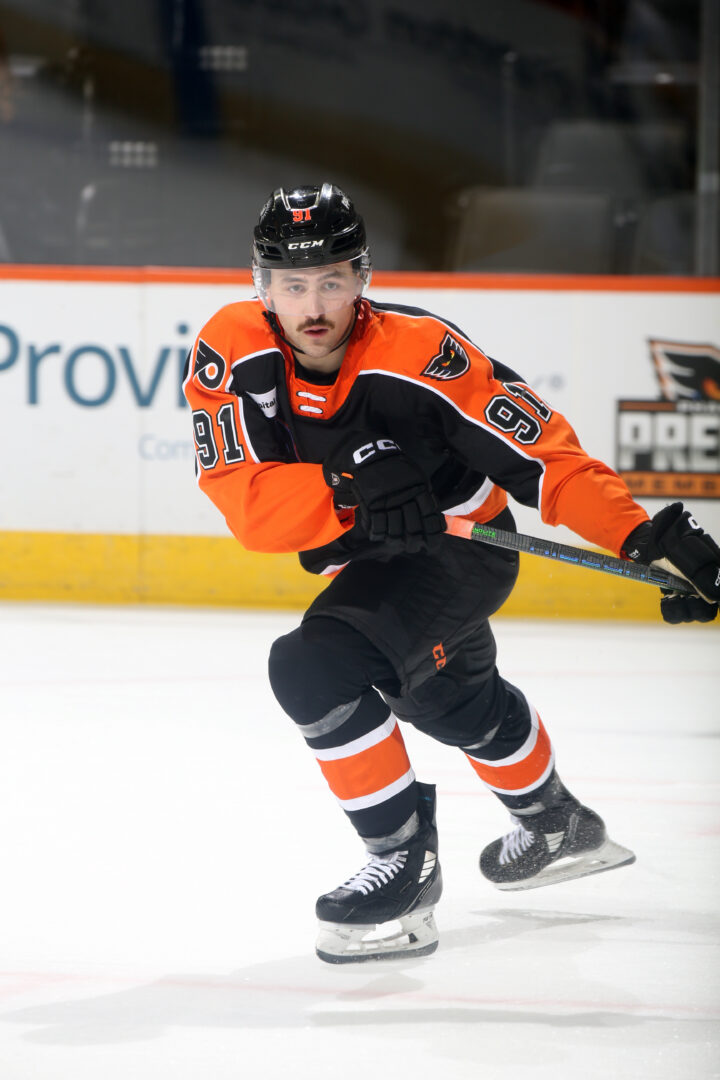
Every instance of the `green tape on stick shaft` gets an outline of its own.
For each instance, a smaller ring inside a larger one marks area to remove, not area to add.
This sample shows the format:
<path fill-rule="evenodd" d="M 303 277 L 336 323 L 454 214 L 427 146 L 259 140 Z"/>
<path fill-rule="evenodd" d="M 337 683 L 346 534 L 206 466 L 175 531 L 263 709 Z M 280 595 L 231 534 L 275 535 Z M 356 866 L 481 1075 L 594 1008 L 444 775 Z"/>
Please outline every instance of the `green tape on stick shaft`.
<path fill-rule="evenodd" d="M 671 589 L 680 593 L 690 594 L 694 591 L 689 581 L 656 567 L 633 562 L 571 546 L 541 539 L 524 534 L 504 531 L 477 522 L 472 528 L 471 539 L 512 550 L 528 553 L 566 563 L 600 571 L 616 577 L 621 577 L 662 588 Z"/>

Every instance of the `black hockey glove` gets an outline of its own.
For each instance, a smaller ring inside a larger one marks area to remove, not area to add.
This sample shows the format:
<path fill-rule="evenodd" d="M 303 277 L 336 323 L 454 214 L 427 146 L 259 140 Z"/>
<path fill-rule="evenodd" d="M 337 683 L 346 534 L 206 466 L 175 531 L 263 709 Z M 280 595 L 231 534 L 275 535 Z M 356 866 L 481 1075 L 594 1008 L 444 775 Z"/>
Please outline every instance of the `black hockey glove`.
<path fill-rule="evenodd" d="M 426 477 L 416 464 L 390 438 L 358 433 L 345 440 L 327 456 L 323 466 L 324 481 L 332 489 L 336 508 L 355 508 L 362 527 L 366 530 L 371 541 L 399 541 L 407 552 L 415 553 L 432 546 L 440 534 L 445 531 L 445 520 L 438 508 Z"/>
<path fill-rule="evenodd" d="M 716 617 L 720 600 L 720 549 L 713 539 L 707 535 L 681 503 L 677 502 L 665 507 L 654 516 L 652 521 L 643 523 L 631 532 L 623 546 L 623 554 L 635 561 L 659 564 L 662 568 L 681 575 L 690 581 L 699 595 L 683 595 L 664 589 L 661 601 L 661 613 L 664 620 L 673 624 L 692 621 L 709 622 Z"/>

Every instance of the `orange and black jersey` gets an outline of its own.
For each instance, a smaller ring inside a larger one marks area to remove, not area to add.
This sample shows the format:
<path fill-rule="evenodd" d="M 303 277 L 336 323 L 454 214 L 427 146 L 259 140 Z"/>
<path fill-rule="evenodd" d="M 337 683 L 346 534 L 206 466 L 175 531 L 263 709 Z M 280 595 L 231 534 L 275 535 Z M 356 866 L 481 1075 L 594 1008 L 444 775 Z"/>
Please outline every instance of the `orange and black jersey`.
<path fill-rule="evenodd" d="M 362 300 L 357 304 L 357 319 L 340 369 L 332 383 L 296 364 L 291 350 L 274 331 L 259 300 L 230 303 L 215 314 L 197 336 L 183 388 L 192 410 L 199 484 L 225 516 L 229 528 L 246 549 L 269 552 L 300 552 L 303 565 L 314 573 L 331 572 L 353 558 L 391 554 L 384 546 L 369 542 L 351 512 L 336 512 L 320 466 L 329 451 L 351 432 L 390 436 L 428 475 L 440 508 L 446 513 L 490 521 L 506 504 L 506 491 L 523 504 L 537 508 L 546 523 L 567 525 L 586 539 L 618 554 L 631 529 L 648 518 L 616 473 L 584 451 L 566 418 L 549 407 L 516 372 L 488 357 L 456 326 L 423 310 Z"/>

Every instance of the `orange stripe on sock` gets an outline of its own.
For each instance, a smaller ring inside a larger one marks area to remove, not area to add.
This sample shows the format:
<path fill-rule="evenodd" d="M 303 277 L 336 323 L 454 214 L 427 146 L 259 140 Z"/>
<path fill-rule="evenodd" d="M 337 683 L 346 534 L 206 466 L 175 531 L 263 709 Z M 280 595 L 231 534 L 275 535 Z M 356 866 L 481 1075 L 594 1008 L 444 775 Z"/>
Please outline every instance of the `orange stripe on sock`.
<path fill-rule="evenodd" d="M 538 727 L 537 736 L 534 746 L 522 760 L 506 766 L 496 765 L 467 756 L 470 763 L 483 782 L 494 788 L 508 792 L 523 790 L 530 788 L 541 780 L 551 760 L 552 754 L 552 745 L 542 722 L 538 716 Z"/>
<path fill-rule="evenodd" d="M 371 794 L 398 780 L 409 771 L 410 763 L 398 724 L 387 738 L 357 754 L 335 760 L 318 762 L 323 773 L 334 795 L 341 800 L 354 799 Z"/>

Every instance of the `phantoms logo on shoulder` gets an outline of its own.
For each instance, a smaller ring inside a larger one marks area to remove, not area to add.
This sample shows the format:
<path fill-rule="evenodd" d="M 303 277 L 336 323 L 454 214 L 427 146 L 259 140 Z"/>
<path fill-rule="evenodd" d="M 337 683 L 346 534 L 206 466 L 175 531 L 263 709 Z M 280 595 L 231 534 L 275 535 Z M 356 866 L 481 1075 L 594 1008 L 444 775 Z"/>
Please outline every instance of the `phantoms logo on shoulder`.
<path fill-rule="evenodd" d="M 650 339 L 648 343 L 652 362 L 659 385 L 660 397 L 656 400 L 622 400 L 618 402 L 616 430 L 617 450 L 617 469 L 634 495 L 647 497 L 720 498 L 720 347 L 708 344 L 697 344 Z"/>
<path fill-rule="evenodd" d="M 458 378 L 468 371 L 470 366 L 470 361 L 464 349 L 450 334 L 446 333 L 441 343 L 439 351 L 420 374 L 439 380 L 446 380 Z"/>

